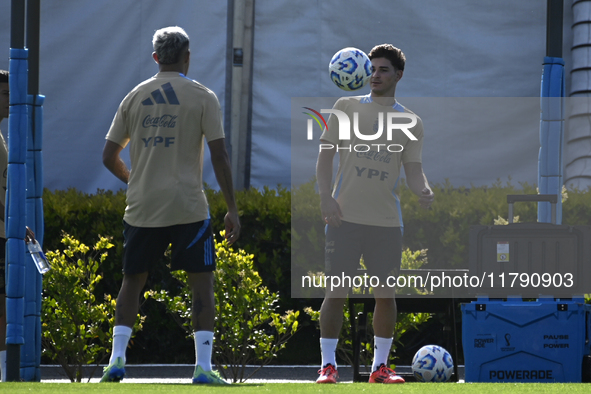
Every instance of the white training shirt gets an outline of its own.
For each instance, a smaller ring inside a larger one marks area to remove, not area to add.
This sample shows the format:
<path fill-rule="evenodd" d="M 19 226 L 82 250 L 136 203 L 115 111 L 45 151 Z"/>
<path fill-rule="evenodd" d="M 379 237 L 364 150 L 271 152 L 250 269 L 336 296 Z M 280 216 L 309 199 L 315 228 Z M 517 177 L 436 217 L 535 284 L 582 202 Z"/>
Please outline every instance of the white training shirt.
<path fill-rule="evenodd" d="M 161 72 L 137 86 L 125 97 L 118 109 L 106 138 L 124 147 L 129 143 L 130 149 L 131 169 L 127 193 L 127 204 L 124 219 L 128 224 L 138 227 L 160 227 L 197 222 L 208 218 L 208 206 L 202 183 L 204 139 L 209 142 L 224 137 L 220 104 L 215 94 L 203 85 L 175 72 Z"/>
<path fill-rule="evenodd" d="M 393 112 L 414 114 L 398 103 L 391 106 L 384 106 L 375 102 L 368 96 L 343 97 L 335 103 L 333 108 L 345 112 L 350 120 L 350 140 L 339 140 L 339 122 L 336 116 L 331 114 L 327 123 L 328 127 L 323 133 L 320 139 L 338 147 L 339 165 L 333 189 L 333 196 L 339 204 L 343 215 L 342 220 L 353 223 L 386 227 L 403 227 L 399 199 L 396 193 L 402 164 L 412 162 L 421 163 L 423 135 L 423 123 L 417 115 L 417 125 L 407 130 L 418 140 L 412 140 L 398 128 L 391 131 L 391 139 L 387 139 L 387 113 Z M 382 136 L 374 140 L 360 139 L 353 130 L 357 124 L 359 133 L 365 136 L 377 135 L 380 127 L 379 119 L 382 119 Z M 392 124 L 409 124 L 409 119 L 393 119 Z M 359 122 L 355 123 L 355 113 Z"/>

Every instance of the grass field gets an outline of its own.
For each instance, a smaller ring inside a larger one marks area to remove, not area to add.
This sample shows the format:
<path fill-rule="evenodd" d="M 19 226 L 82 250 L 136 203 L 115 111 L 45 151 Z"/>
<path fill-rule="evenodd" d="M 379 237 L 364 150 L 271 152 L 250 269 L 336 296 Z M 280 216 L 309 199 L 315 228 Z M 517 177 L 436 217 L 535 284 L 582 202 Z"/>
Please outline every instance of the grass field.
<path fill-rule="evenodd" d="M 187 384 L 72 384 L 64 383 L 0 383 L 0 390 L 1 394 L 10 393 L 59 394 L 82 393 L 88 394 L 117 392 L 122 394 L 173 393 L 178 394 L 189 393 L 193 394 L 214 393 L 276 393 L 280 394 L 301 393 L 329 393 L 348 394 L 377 393 L 431 394 L 444 393 L 502 394 L 541 393 L 591 393 L 591 384 L 531 383 L 470 383 L 466 384 L 450 383 L 409 383 L 401 385 L 384 385 L 363 383 L 328 385 L 319 385 L 311 383 L 282 383 L 238 384 L 227 386 L 199 386 Z"/>

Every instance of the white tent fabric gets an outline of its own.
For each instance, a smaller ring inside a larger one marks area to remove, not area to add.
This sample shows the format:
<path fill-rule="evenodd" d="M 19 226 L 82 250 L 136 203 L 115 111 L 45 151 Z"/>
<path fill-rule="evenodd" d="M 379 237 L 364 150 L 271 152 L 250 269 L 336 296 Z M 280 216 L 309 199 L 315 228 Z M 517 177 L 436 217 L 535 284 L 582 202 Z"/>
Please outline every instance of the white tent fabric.
<path fill-rule="evenodd" d="M 44 156 L 44 185 L 51 190 L 73 187 L 85 192 L 94 193 L 99 189 L 117 190 L 126 187 L 102 166 L 102 152 L 105 137 L 119 103 L 134 86 L 158 72 L 157 66 L 151 58 L 153 33 L 161 27 L 176 25 L 183 27 L 191 38 L 192 60 L 188 76 L 203 83 L 215 92 L 223 107 L 225 95 L 226 36 L 227 18 L 225 2 L 197 2 L 190 0 L 159 1 L 143 0 L 106 0 L 96 1 L 83 0 L 63 2 L 41 2 L 40 74 L 40 93 L 45 95 L 43 152 Z M 0 59 L 0 68 L 8 69 L 8 60 L 10 37 L 10 1 L 0 2 L 0 25 L 7 27 L 0 30 L 0 52 L 6 55 Z M 212 171 L 207 170 L 203 180 L 211 184 L 215 182 Z M 2 130 L 7 134 L 8 124 L 3 121 Z M 123 156 L 128 158 L 126 149 Z"/>
<path fill-rule="evenodd" d="M 311 97 L 335 97 L 346 94 L 334 86 L 328 77 L 327 66 L 332 55 L 342 47 L 353 46 L 368 52 L 374 45 L 388 42 L 400 47 L 407 55 L 407 67 L 397 92 L 399 101 L 418 113 L 425 123 L 424 168 L 431 182 L 442 182 L 447 178 L 456 186 L 490 184 L 498 178 L 512 177 L 514 181 L 536 182 L 539 126 L 535 118 L 536 108 L 527 103 L 528 114 L 518 127 L 495 135 L 495 129 L 506 126 L 501 113 L 496 121 L 470 130 L 443 128 L 435 99 L 450 97 L 539 97 L 542 63 L 545 53 L 546 6 L 541 0 L 456 0 L 452 1 L 424 0 L 319 1 L 315 0 L 255 0 L 255 14 L 252 119 L 251 185 L 255 187 L 297 184 L 308 181 L 313 175 L 315 150 L 295 158 L 308 166 L 291 177 L 292 99 Z M 105 135 L 119 102 L 132 87 L 158 71 L 150 56 L 152 33 L 158 28 L 169 25 L 184 26 L 192 40 L 192 61 L 189 75 L 214 90 L 223 106 L 228 100 L 226 82 L 227 59 L 228 1 L 198 2 L 187 0 L 157 1 L 153 0 L 78 0 L 74 2 L 41 2 L 41 68 L 40 92 L 45 95 L 44 150 L 45 186 L 52 190 L 73 187 L 92 194 L 99 188 L 117 190 L 124 186 L 102 166 L 101 155 Z M 0 68 L 8 68 L 9 28 L 0 29 Z M 10 2 L 0 2 L 0 25 L 10 26 Z M 571 9 L 565 3 L 564 42 L 570 43 Z M 205 181 L 216 186 L 211 170 L 206 168 Z M 563 51 L 568 73 L 570 48 L 568 43 Z M 6 134 L 8 125 L 5 120 L 0 126 Z M 300 111 L 295 123 L 306 118 Z"/>
<path fill-rule="evenodd" d="M 539 97 L 546 36 L 546 3 L 535 0 L 514 1 L 510 0 L 456 1 L 421 0 L 417 1 L 372 1 L 349 6 L 321 1 L 258 0 L 256 10 L 252 161 L 252 184 L 285 183 L 283 174 L 287 171 L 280 146 L 284 146 L 299 133 L 304 134 L 307 116 L 294 109 L 288 114 L 285 109 L 291 100 L 301 104 L 304 97 L 334 97 L 354 94 L 337 89 L 328 78 L 328 63 L 335 52 L 344 47 L 353 46 L 368 52 L 375 44 L 390 43 L 402 49 L 407 58 L 406 69 L 397 91 L 398 100 L 420 115 L 425 123 L 424 168 L 430 181 L 440 183 L 448 179 L 456 186 L 491 184 L 499 178 L 536 183 L 539 142 L 539 105 L 530 100 L 521 101 L 528 111 L 518 126 L 508 117 L 504 124 L 500 118 L 490 124 L 484 119 L 481 128 L 476 119 L 469 119 L 469 132 L 466 127 L 451 129 L 440 119 L 446 108 L 432 108 L 436 100 L 423 100 L 424 106 L 431 108 L 426 113 L 408 102 L 422 104 L 414 98 L 477 97 Z M 292 149 L 292 185 L 308 181 L 313 177 L 318 147 L 309 145 L 307 150 Z M 570 25 L 566 20 L 564 42 L 570 43 L 569 33 Z M 565 19 L 570 18 L 570 9 L 565 6 Z M 565 45 L 565 58 L 569 53 L 569 46 Z M 370 93 L 366 86 L 360 94 Z"/>

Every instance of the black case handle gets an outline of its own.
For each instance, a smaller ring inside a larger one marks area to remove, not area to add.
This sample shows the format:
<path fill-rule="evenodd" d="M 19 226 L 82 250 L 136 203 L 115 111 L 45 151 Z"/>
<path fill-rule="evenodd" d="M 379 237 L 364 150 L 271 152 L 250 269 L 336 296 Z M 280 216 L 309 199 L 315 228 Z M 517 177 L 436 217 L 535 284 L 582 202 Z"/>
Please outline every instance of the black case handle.
<path fill-rule="evenodd" d="M 547 202 L 551 203 L 551 222 L 556 225 L 556 205 L 559 197 L 555 194 L 539 194 L 535 195 L 531 195 L 507 195 L 507 201 L 509 208 L 509 214 L 508 221 L 510 224 L 513 223 L 513 215 L 514 209 L 513 204 L 516 202 Z"/>

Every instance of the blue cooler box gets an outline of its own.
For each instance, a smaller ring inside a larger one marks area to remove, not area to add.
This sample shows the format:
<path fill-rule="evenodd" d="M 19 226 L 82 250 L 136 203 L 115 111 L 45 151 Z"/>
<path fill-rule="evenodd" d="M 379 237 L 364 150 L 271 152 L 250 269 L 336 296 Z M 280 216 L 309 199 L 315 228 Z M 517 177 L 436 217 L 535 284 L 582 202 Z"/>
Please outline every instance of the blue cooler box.
<path fill-rule="evenodd" d="M 589 371 L 583 372 L 583 368 L 588 369 L 590 349 L 591 305 L 584 304 L 583 298 L 562 300 L 548 299 L 540 299 L 534 302 L 519 299 L 493 300 L 479 299 L 468 304 L 462 304 L 462 339 L 465 363 L 465 382 L 581 382 L 585 373 L 585 380 Z"/>

